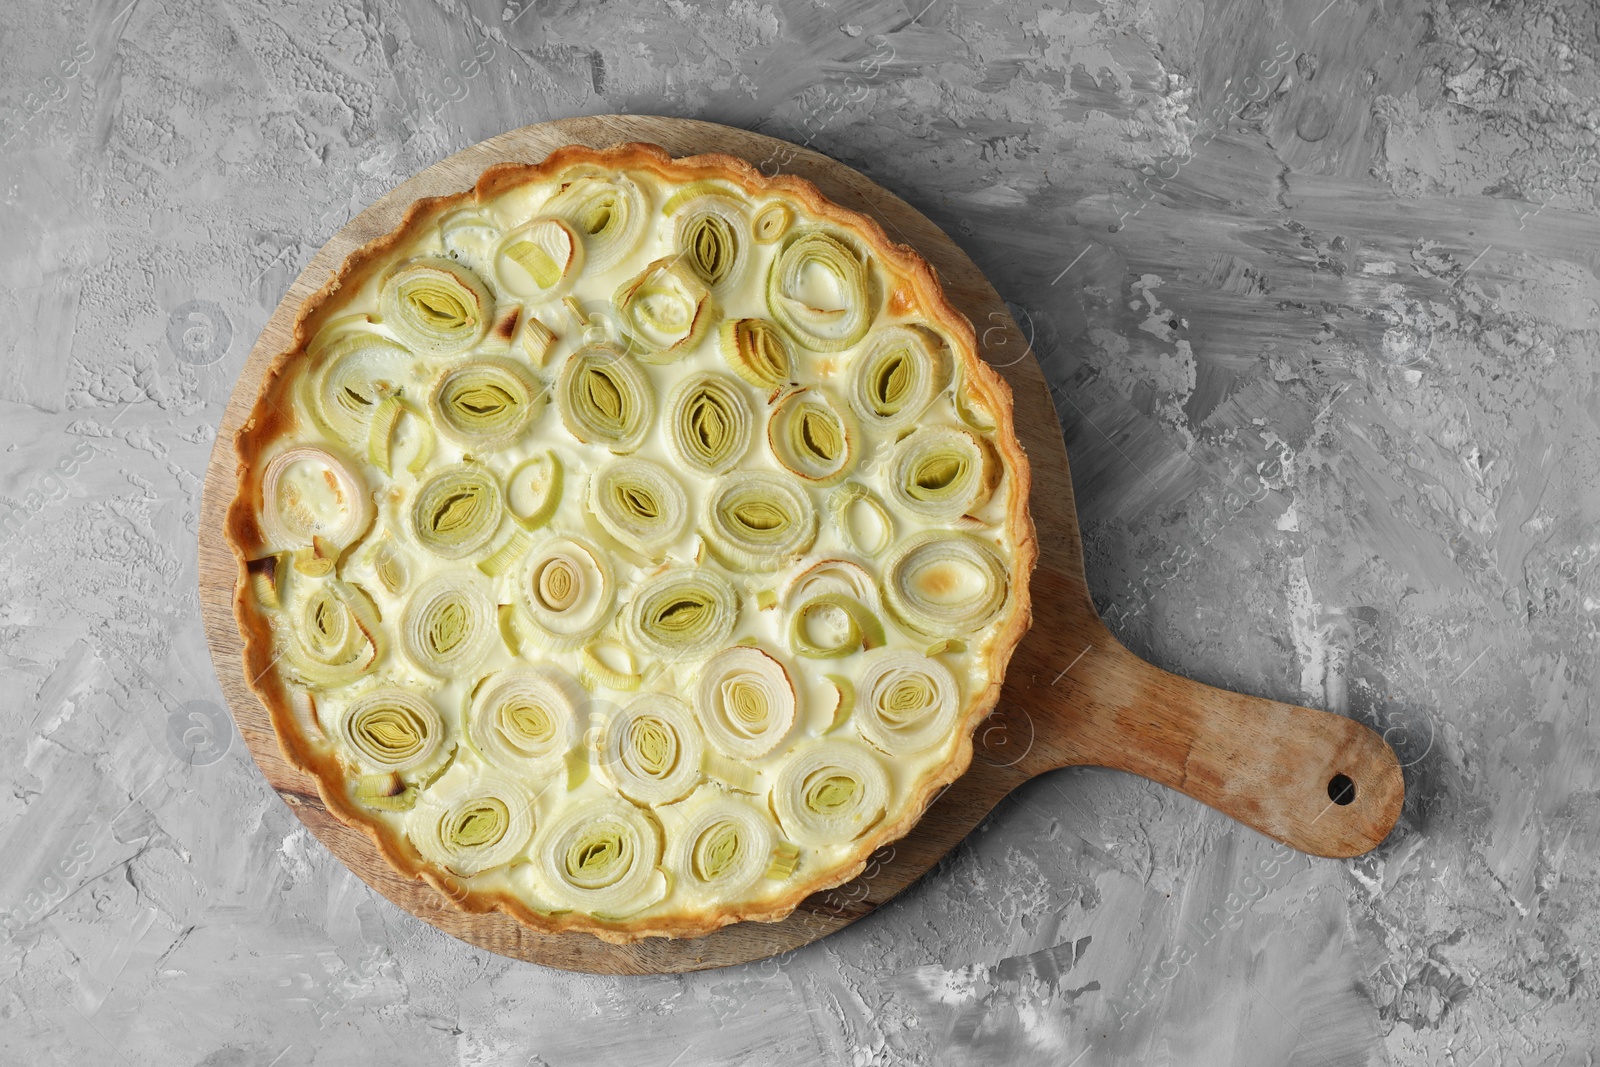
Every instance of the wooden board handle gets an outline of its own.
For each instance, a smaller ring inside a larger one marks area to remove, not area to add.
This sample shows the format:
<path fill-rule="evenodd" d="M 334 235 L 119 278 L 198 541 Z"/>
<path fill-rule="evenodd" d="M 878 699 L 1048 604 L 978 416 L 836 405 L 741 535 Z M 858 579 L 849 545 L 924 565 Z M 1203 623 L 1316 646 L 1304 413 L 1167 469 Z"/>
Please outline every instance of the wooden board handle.
<path fill-rule="evenodd" d="M 1385 838 L 1398 818 L 1405 794 L 1401 767 L 1391 747 L 1372 729 L 1343 716 L 1221 690 L 1169 673 L 1138 658 L 1103 630 L 1063 656 L 1062 663 L 1080 658 L 1052 682 L 1049 674 L 1034 672 L 1034 683 L 1006 695 L 1025 707 L 1000 707 L 1001 723 L 1022 713 L 1049 716 L 1048 729 L 1028 728 L 1039 739 L 1017 768 L 1031 774 L 1061 766 L 1094 765 L 1132 772 L 1177 790 L 1296 849 L 1326 857 L 1351 857 L 1371 850 Z"/>

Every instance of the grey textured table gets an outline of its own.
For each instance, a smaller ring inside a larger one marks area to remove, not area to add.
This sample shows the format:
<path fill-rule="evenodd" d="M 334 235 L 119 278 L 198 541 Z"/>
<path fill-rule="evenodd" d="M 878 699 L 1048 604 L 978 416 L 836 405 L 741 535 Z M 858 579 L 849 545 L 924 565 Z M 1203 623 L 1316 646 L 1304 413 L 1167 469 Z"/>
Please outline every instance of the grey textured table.
<path fill-rule="evenodd" d="M 1104 0 L 1047 8 L 970 1 L 584 4 L 568 0 L 249 4 L 226 0 L 99 0 L 56 6 L 6 0 L 0 18 L 0 671 L 0 1063 L 267 1064 L 891 1063 L 1121 1065 L 1592 1064 L 1600 1039 L 1600 729 L 1593 704 L 1600 609 L 1597 152 L 1600 16 L 1590 0 Z M 299 267 L 352 212 L 429 162 L 503 129 L 565 115 L 623 111 L 702 117 L 812 144 L 920 206 L 970 252 L 1009 300 L 1053 383 L 1075 475 L 1092 590 L 1117 635 L 1156 663 L 1219 685 L 1350 714 L 1385 730 L 1408 766 L 1408 810 L 1380 851 L 1349 863 L 1295 856 L 1181 797 L 1111 772 L 1061 772 L 1025 787 L 913 892 L 843 933 L 778 962 L 675 978 L 612 980 L 547 971 L 473 950 L 397 911 L 334 862 L 267 788 L 220 710 L 193 591 L 199 482 L 222 407 L 251 340 Z"/>

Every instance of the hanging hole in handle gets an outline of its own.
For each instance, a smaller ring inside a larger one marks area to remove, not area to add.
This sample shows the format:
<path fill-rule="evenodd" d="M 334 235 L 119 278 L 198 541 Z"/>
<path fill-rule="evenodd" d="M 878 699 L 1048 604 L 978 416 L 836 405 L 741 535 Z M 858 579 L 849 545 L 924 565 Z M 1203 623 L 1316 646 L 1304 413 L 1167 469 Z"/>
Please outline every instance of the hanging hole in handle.
<path fill-rule="evenodd" d="M 1347 775 L 1340 773 L 1335 775 L 1329 780 L 1327 788 L 1328 796 L 1333 803 L 1342 806 L 1347 806 L 1355 800 L 1356 794 L 1355 782 Z"/>

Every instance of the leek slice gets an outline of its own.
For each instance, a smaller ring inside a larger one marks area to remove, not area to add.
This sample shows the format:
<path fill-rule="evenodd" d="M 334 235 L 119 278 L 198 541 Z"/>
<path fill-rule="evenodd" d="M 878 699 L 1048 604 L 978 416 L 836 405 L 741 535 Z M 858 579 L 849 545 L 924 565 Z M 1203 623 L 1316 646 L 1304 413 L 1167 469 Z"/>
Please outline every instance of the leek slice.
<path fill-rule="evenodd" d="M 254 560 L 247 561 L 245 565 L 247 581 L 253 596 L 262 607 L 269 609 L 277 609 L 281 607 L 280 585 L 283 581 L 284 576 L 281 572 L 283 558 L 281 554 L 274 553 Z"/>
<path fill-rule="evenodd" d="M 688 708 L 672 696 L 651 692 L 640 696 L 609 717 L 599 742 L 599 767 L 619 792 L 630 799 L 642 804 L 665 804 L 684 798 L 701 780 L 705 741 Z"/>
<path fill-rule="evenodd" d="M 717 191 L 693 198 L 680 204 L 677 195 L 668 204 L 669 209 L 676 208 L 674 228 L 677 253 L 706 285 L 717 291 L 731 290 L 738 286 L 748 267 L 750 235 L 745 209 L 731 198 Z"/>
<path fill-rule="evenodd" d="M 420 669 L 438 678 L 462 677 L 474 670 L 488 654 L 498 635 L 498 613 L 488 581 L 475 571 L 456 570 L 434 575 L 418 587 L 403 607 L 399 620 L 401 645 L 410 660 Z"/>
<path fill-rule="evenodd" d="M 801 600 L 822 593 L 841 592 L 867 603 L 875 601 L 876 584 L 871 574 L 860 565 L 848 559 L 827 558 L 820 559 L 789 579 L 783 591 L 783 597 L 786 611 L 792 611 Z"/>
<path fill-rule="evenodd" d="M 873 559 L 888 549 L 894 540 L 895 524 L 887 507 L 871 490 L 856 482 L 849 482 L 836 489 L 828 499 L 829 515 L 841 539 L 849 549 Z"/>
<path fill-rule="evenodd" d="M 854 683 L 842 675 L 830 674 L 824 677 L 834 686 L 836 693 L 836 702 L 833 715 L 828 726 L 821 732 L 825 735 L 838 729 L 848 721 L 854 709 L 856 697 Z"/>
<path fill-rule="evenodd" d="M 865 426 L 873 429 L 892 432 L 910 426 L 948 384 L 950 375 L 948 357 L 942 345 L 929 331 L 909 326 L 891 326 L 875 332 L 854 359 L 851 376 L 850 405 Z"/>
<path fill-rule="evenodd" d="M 597 444 L 619 454 L 636 450 L 654 420 L 655 396 L 648 378 L 632 358 L 612 346 L 591 346 L 569 357 L 562 369 L 556 391 L 560 413 L 567 430 L 581 442 Z"/>
<path fill-rule="evenodd" d="M 368 542 L 369 547 L 362 555 L 363 560 L 385 590 L 392 596 L 400 594 L 408 583 L 409 569 L 404 554 L 397 546 L 394 538 L 385 533 Z"/>
<path fill-rule="evenodd" d="M 695 689 L 694 710 L 708 739 L 717 750 L 734 759 L 756 759 L 774 750 L 788 735 L 795 722 L 797 706 L 795 685 L 786 668 L 776 659 L 758 648 L 735 646 L 716 653 L 703 665 Z"/>
<path fill-rule="evenodd" d="M 482 277 L 491 275 L 495 250 L 502 238 L 502 232 L 496 224 L 475 208 L 463 208 L 449 213 L 440 219 L 439 227 L 441 240 L 446 255 L 464 264 Z"/>
<path fill-rule="evenodd" d="M 770 201 L 756 212 L 752 225 L 753 234 L 756 241 L 762 243 L 770 243 L 777 240 L 787 232 L 793 220 L 793 214 L 787 205 L 779 201 Z"/>
<path fill-rule="evenodd" d="M 375 770 L 401 772 L 420 769 L 432 763 L 442 752 L 445 730 L 442 718 L 432 704 L 421 696 L 395 686 L 382 686 L 355 698 L 346 706 L 337 723 L 336 735 L 360 763 Z"/>
<path fill-rule="evenodd" d="M 768 423 L 767 436 L 772 454 L 784 468 L 815 486 L 830 486 L 840 481 L 852 471 L 858 459 L 857 428 L 853 416 L 820 387 L 798 389 L 788 393 L 777 404 Z"/>
<path fill-rule="evenodd" d="M 706 776 L 715 780 L 733 791 L 755 794 L 757 790 L 758 775 L 756 769 L 748 763 L 726 757 L 716 752 L 707 752 L 704 757 L 702 768 Z"/>
<path fill-rule="evenodd" d="M 674 458 L 695 473 L 711 476 L 723 475 L 740 460 L 748 449 L 752 435 L 753 415 L 739 383 L 729 376 L 713 372 L 701 372 L 687 377 L 675 388 L 669 400 L 668 439 L 672 447 Z"/>
<path fill-rule="evenodd" d="M 541 887 L 548 897 L 562 905 L 591 913 L 624 916 L 653 903 L 652 883 L 658 876 L 657 866 L 661 855 L 661 836 L 657 823 L 646 812 L 621 799 L 609 797 L 573 803 L 546 821 L 534 841 L 533 856 Z"/>
<path fill-rule="evenodd" d="M 864 745 L 851 741 L 830 739 L 803 745 L 794 752 L 780 770 L 771 795 L 772 807 L 786 835 L 799 844 L 821 847 L 843 845 L 858 838 L 881 820 L 889 800 L 889 777 L 881 761 Z"/>
<path fill-rule="evenodd" d="M 731 569 L 749 571 L 774 571 L 812 546 L 817 530 L 817 517 L 809 496 L 793 478 L 776 473 L 757 471 L 737 471 L 723 477 L 707 497 L 703 517 L 703 530 L 714 553 Z"/>
<path fill-rule="evenodd" d="M 633 652 L 625 646 L 613 641 L 597 641 L 583 647 L 581 658 L 581 675 L 583 683 L 587 689 L 605 688 L 621 692 L 632 692 L 639 688 L 642 681 Z"/>
<path fill-rule="evenodd" d="M 982 434 L 993 434 L 997 427 L 996 420 L 990 407 L 987 395 L 979 397 L 968 386 L 964 371 L 952 391 L 955 409 L 959 417 L 968 427 Z"/>
<path fill-rule="evenodd" d="M 414 475 L 420 475 L 432 458 L 436 443 L 432 424 L 398 395 L 390 395 L 380 403 L 369 424 L 368 460 L 386 475 L 392 475 L 393 439 L 401 416 L 411 416 L 411 424 L 417 429 L 416 450 L 406 469 Z"/>
<path fill-rule="evenodd" d="M 537 218 L 505 235 L 494 253 L 494 277 L 501 289 L 520 299 L 538 301 L 554 298 L 566 292 L 584 268 L 584 245 L 567 221 L 555 218 Z"/>
<path fill-rule="evenodd" d="M 464 463 L 440 471 L 421 486 L 415 497 L 411 511 L 412 528 L 418 542 L 431 553 L 445 559 L 461 559 L 482 549 L 492 540 L 500 525 L 504 509 L 502 488 L 492 471 L 478 464 Z"/>
<path fill-rule="evenodd" d="M 747 802 L 726 797 L 700 801 L 698 795 L 689 802 L 693 806 L 684 819 L 669 835 L 667 866 L 697 890 L 723 900 L 736 899 L 766 874 L 772 862 L 775 836 L 771 819 Z"/>
<path fill-rule="evenodd" d="M 857 343 L 867 332 L 876 314 L 869 269 L 845 239 L 826 230 L 815 229 L 787 236 L 769 271 L 766 288 L 768 312 L 800 345 L 817 352 L 839 352 Z"/>
<path fill-rule="evenodd" d="M 586 542 L 571 538 L 556 538 L 536 547 L 526 558 L 518 585 L 521 601 L 546 646 L 553 651 L 569 651 L 582 645 L 609 621 L 614 595 L 612 573 L 605 554 Z"/>
<path fill-rule="evenodd" d="M 1007 601 L 1009 584 L 1005 562 L 993 546 L 973 535 L 929 530 L 913 536 L 898 545 L 884 572 L 884 599 L 891 615 L 907 629 L 932 638 L 959 638 L 982 629 L 997 617 Z"/>
<path fill-rule="evenodd" d="M 490 763 L 512 773 L 532 777 L 553 774 L 579 739 L 577 683 L 556 666 L 546 664 L 534 667 L 519 666 L 502 670 L 485 678 L 473 698 L 467 718 L 466 737 L 473 750 Z"/>
<path fill-rule="evenodd" d="M 510 776 L 492 770 L 473 774 L 458 765 L 445 774 L 433 788 L 426 791 L 406 822 L 407 835 L 424 858 L 465 878 L 509 863 L 527 846 L 535 828 L 534 799 L 522 784 Z"/>
<path fill-rule="evenodd" d="M 517 303 L 499 304 L 491 321 L 491 326 L 476 351 L 484 355 L 500 356 L 509 353 L 512 342 L 518 334 L 523 310 L 522 305 Z"/>
<path fill-rule="evenodd" d="M 336 687 L 346 685 L 371 672 L 382 655 L 378 611 L 366 593 L 356 586 L 331 578 L 313 584 L 303 596 L 296 596 L 294 606 L 292 636 L 285 650 L 284 658 L 291 674 L 311 686 Z M 296 582 L 296 590 L 305 583 Z"/>
<path fill-rule="evenodd" d="M 886 634 L 882 623 L 874 613 L 856 597 L 844 592 L 823 592 L 809 597 L 799 603 L 791 617 L 789 641 L 794 652 L 802 657 L 829 659 L 844 657 L 860 650 L 878 648 L 885 644 Z"/>
<path fill-rule="evenodd" d="M 697 343 L 716 316 L 716 307 L 709 290 L 684 259 L 673 257 L 655 261 L 617 289 L 613 299 L 622 327 L 630 341 L 630 351 L 640 360 L 651 363 L 667 363 L 678 359 Z"/>
<path fill-rule="evenodd" d="M 357 802 L 372 809 L 392 812 L 409 811 L 415 806 L 419 793 L 415 785 L 405 783 L 398 773 L 389 772 L 381 774 L 362 776 L 357 782 L 352 794 Z"/>
<path fill-rule="evenodd" d="M 603 274 L 621 261 L 637 246 L 645 231 L 649 211 L 646 195 L 634 181 L 622 176 L 584 175 L 571 180 L 544 205 L 543 214 L 566 220 L 584 243 L 586 257 L 584 270 L 591 275 Z"/>
<path fill-rule="evenodd" d="M 542 321 L 536 317 L 529 315 L 523 321 L 520 337 L 522 351 L 536 366 L 543 367 L 558 338 L 554 331 Z"/>
<path fill-rule="evenodd" d="M 801 853 L 799 847 L 788 841 L 779 841 L 773 846 L 771 860 L 764 877 L 775 880 L 785 880 L 793 875 L 799 864 Z"/>
<path fill-rule="evenodd" d="M 623 625 L 631 646 L 666 662 L 702 657 L 727 644 L 738 616 L 740 602 L 731 584 L 712 569 L 673 566 L 642 582 L 624 613 Z"/>
<path fill-rule="evenodd" d="M 607 533 L 623 546 L 652 560 L 661 560 L 668 547 L 682 536 L 688 521 L 687 496 L 667 468 L 650 460 L 629 458 L 615 460 L 599 469 L 590 478 L 587 499 L 592 516 Z"/>
<path fill-rule="evenodd" d="M 967 430 L 955 426 L 928 425 L 913 431 L 896 446 L 888 467 L 888 489 L 891 501 L 904 511 L 929 522 L 947 524 L 978 509 L 990 498 L 998 479 L 998 463 L 985 443 Z"/>
<path fill-rule="evenodd" d="M 478 561 L 477 566 L 482 573 L 491 578 L 497 578 L 515 564 L 523 560 L 531 546 L 531 541 L 527 530 L 516 530 L 503 544 L 486 558 Z"/>
<path fill-rule="evenodd" d="M 526 428 L 543 396 L 542 391 L 513 360 L 505 358 L 483 358 L 453 364 L 441 374 L 430 396 L 430 406 L 440 428 L 448 437 L 467 448 L 489 451 L 500 449 L 516 440 Z"/>
<path fill-rule="evenodd" d="M 364 447 L 368 438 L 368 428 L 374 414 L 385 399 L 402 392 L 404 374 L 409 368 L 410 353 L 378 333 L 367 330 L 358 332 L 346 331 L 339 340 L 320 346 L 315 342 L 307 349 L 317 368 L 307 379 L 311 413 L 315 422 L 330 436 L 351 449 Z"/>
<path fill-rule="evenodd" d="M 893 757 L 919 752 L 950 738 L 960 704 L 960 690 L 955 676 L 942 663 L 907 649 L 879 649 L 867 654 L 856 693 L 855 723 L 864 738 Z"/>
<path fill-rule="evenodd" d="M 270 546 L 281 549 L 311 546 L 318 537 L 340 552 L 363 536 L 372 523 L 375 508 L 367 486 L 358 469 L 334 452 L 308 444 L 286 448 L 269 461 L 262 476 L 261 512 L 265 539 Z"/>
<path fill-rule="evenodd" d="M 529 531 L 537 530 L 549 522 L 560 505 L 564 487 L 564 468 L 558 456 L 551 450 L 523 461 L 508 476 L 506 486 L 506 501 L 508 510 L 516 521 Z"/>
<path fill-rule="evenodd" d="M 669 218 L 675 215 L 684 207 L 705 197 L 715 196 L 735 207 L 741 202 L 743 194 L 728 184 L 717 180 L 706 179 L 690 182 L 678 187 L 663 205 L 662 214 Z"/>
<path fill-rule="evenodd" d="M 794 373 L 794 361 L 787 342 L 776 326 L 768 320 L 759 318 L 725 320 L 719 328 L 720 347 L 725 360 L 733 371 L 746 381 L 770 394 L 790 380 Z"/>
<path fill-rule="evenodd" d="M 426 255 L 395 266 L 385 276 L 379 300 L 383 323 L 409 348 L 422 355 L 447 356 L 461 353 L 477 344 L 486 334 L 496 305 L 488 289 L 476 273 L 450 258 Z"/>

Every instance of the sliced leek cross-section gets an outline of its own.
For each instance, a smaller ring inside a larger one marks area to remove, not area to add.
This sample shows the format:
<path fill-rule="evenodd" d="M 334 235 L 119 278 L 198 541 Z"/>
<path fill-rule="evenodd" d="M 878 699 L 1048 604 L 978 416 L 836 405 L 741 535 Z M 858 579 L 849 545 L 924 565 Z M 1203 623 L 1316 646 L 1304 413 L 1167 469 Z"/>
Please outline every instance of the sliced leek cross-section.
<path fill-rule="evenodd" d="M 781 201 L 774 200 L 767 203 L 757 210 L 752 222 L 752 228 L 755 239 L 762 243 L 770 243 L 777 240 L 785 234 L 793 220 L 793 212 Z"/>
<path fill-rule="evenodd" d="M 772 792 L 772 807 L 787 836 L 799 844 L 820 847 L 844 845 L 861 836 L 881 819 L 891 801 L 889 776 L 883 765 L 868 747 L 856 742 L 830 739 L 802 746 L 783 764 Z"/>
<path fill-rule="evenodd" d="M 894 520 L 884 503 L 869 489 L 858 483 L 851 482 L 840 486 L 829 497 L 829 514 L 841 540 L 849 549 L 869 558 L 880 556 L 892 543 L 895 531 Z"/>
<path fill-rule="evenodd" d="M 954 675 L 940 662 L 907 649 L 880 649 L 867 655 L 866 665 L 856 693 L 855 721 L 864 738 L 894 757 L 915 753 L 950 738 L 961 695 Z"/>
<path fill-rule="evenodd" d="M 590 477 L 588 503 L 592 516 L 609 535 L 626 548 L 654 560 L 661 560 L 667 548 L 682 535 L 688 519 L 688 503 L 684 491 L 666 467 L 649 460 L 628 458 L 612 461 Z"/>
<path fill-rule="evenodd" d="M 298 445 L 282 450 L 268 463 L 262 478 L 262 516 L 264 533 L 269 543 L 281 549 L 313 546 L 318 538 L 341 551 L 364 535 L 374 517 L 373 503 L 365 480 L 350 462 L 325 449 L 309 445 Z"/>
<path fill-rule="evenodd" d="M 781 253 L 773 260 L 767 280 L 767 305 L 773 319 L 804 347 L 822 353 L 842 351 L 857 343 L 867 332 L 877 311 L 873 297 L 874 285 L 869 269 L 843 236 L 819 228 L 793 234 L 783 241 Z"/>
<path fill-rule="evenodd" d="M 729 367 L 745 381 L 771 394 L 791 379 L 795 372 L 793 355 L 781 331 L 770 321 L 762 318 L 726 319 L 719 328 L 720 349 Z"/>
<path fill-rule="evenodd" d="M 470 775 L 458 766 L 445 773 L 436 785 L 426 791 L 408 819 L 409 836 L 424 857 L 464 877 L 505 865 L 525 849 L 535 827 L 534 798 L 525 785 L 513 777 L 492 770 Z"/>
<path fill-rule="evenodd" d="M 655 396 L 649 380 L 635 361 L 619 349 L 605 345 L 589 347 L 571 356 L 563 367 L 556 389 L 557 402 L 564 425 L 574 438 L 586 444 L 595 444 L 617 453 L 631 452 L 639 446 L 654 420 Z"/>
<path fill-rule="evenodd" d="M 668 866 L 680 878 L 685 879 L 698 891 L 737 896 L 766 874 L 773 860 L 774 828 L 769 817 L 745 801 L 712 795 L 703 800 L 698 792 L 688 803 L 690 810 L 684 813 L 684 821 L 670 833 Z"/>
<path fill-rule="evenodd" d="M 850 404 L 865 426 L 880 431 L 896 431 L 914 423 L 948 384 L 949 372 L 946 354 L 936 338 L 928 331 L 916 327 L 892 326 L 874 333 L 854 358 L 850 394 Z"/>
<path fill-rule="evenodd" d="M 559 766 L 578 739 L 578 689 L 576 683 L 556 666 L 512 667 L 492 674 L 480 683 L 469 709 L 466 733 L 469 744 L 481 757 L 511 774 L 539 776 Z"/>
<path fill-rule="evenodd" d="M 661 836 L 658 824 L 644 810 L 620 798 L 602 797 L 570 802 L 538 831 L 532 852 L 542 892 L 561 906 L 604 916 L 626 917 L 654 903 L 666 891 L 658 865 L 661 855 Z"/>
<path fill-rule="evenodd" d="M 744 208 L 730 197 L 712 192 L 706 195 L 695 196 L 680 205 L 669 202 L 668 209 L 676 208 L 674 225 L 677 253 L 706 285 L 720 291 L 732 290 L 741 282 L 749 265 L 750 235 Z"/>
<path fill-rule="evenodd" d="M 376 771 L 406 772 L 420 770 L 433 763 L 443 747 L 445 727 L 438 710 L 424 696 L 396 686 L 389 685 L 370 690 L 350 701 L 338 719 L 337 734 L 346 749 L 359 764 Z"/>
<path fill-rule="evenodd" d="M 974 535 L 933 531 L 914 535 L 896 548 L 884 574 L 884 598 L 891 613 L 898 622 L 914 632 L 936 638 L 958 638 L 980 631 L 999 615 L 1007 600 L 1008 578 L 1004 561 L 993 546 Z"/>
<path fill-rule="evenodd" d="M 600 740 L 600 766 L 621 794 L 637 802 L 649 804 L 668 804 L 687 795 L 701 780 L 704 751 L 704 739 L 687 706 L 668 694 L 653 693 L 640 696 L 610 716 Z"/>
<path fill-rule="evenodd" d="M 997 464 L 990 449 L 981 439 L 962 427 L 934 425 L 918 428 L 896 446 L 889 466 L 888 481 L 890 499 L 905 512 L 931 523 L 946 524 L 975 511 L 989 499 L 997 480 Z"/>
<path fill-rule="evenodd" d="M 768 441 L 773 455 L 785 469 L 816 486 L 830 486 L 840 481 L 852 471 L 858 459 L 858 433 L 855 421 L 849 410 L 838 405 L 824 389 L 796 389 L 779 401 L 772 413 L 767 430 Z"/>
<path fill-rule="evenodd" d="M 338 339 L 322 345 L 312 343 L 311 353 L 318 369 L 307 380 L 311 412 L 318 426 L 340 443 L 352 449 L 362 449 L 366 446 L 371 420 L 385 399 L 402 392 L 411 358 L 408 351 L 375 330 L 366 329 L 358 331 L 344 331 Z"/>
<path fill-rule="evenodd" d="M 732 569 L 747 571 L 775 571 L 809 549 L 817 533 L 817 518 L 810 497 L 793 478 L 772 472 L 738 471 L 719 479 L 707 495 L 702 528 L 715 554 Z"/>
<path fill-rule="evenodd" d="M 599 275 L 605 273 L 635 250 L 644 236 L 649 210 L 644 193 L 636 182 L 624 176 L 585 175 L 575 178 L 545 204 L 544 214 L 567 220 L 583 242 L 586 252 L 585 275 Z"/>
<path fill-rule="evenodd" d="M 705 284 L 681 256 L 653 262 L 616 291 L 614 299 L 622 324 L 632 343 L 631 353 L 646 363 L 666 363 L 675 360 L 692 348 L 704 333 L 715 315 L 715 304 Z"/>
<path fill-rule="evenodd" d="M 769 753 L 785 739 L 795 721 L 797 705 L 795 685 L 785 666 L 759 648 L 736 646 L 719 651 L 704 664 L 694 691 L 696 715 L 715 749 L 734 759 L 756 759 Z"/>
<path fill-rule="evenodd" d="M 569 651 L 582 645 L 598 632 L 610 618 L 614 595 L 612 572 L 606 554 L 588 542 L 573 538 L 555 538 L 535 547 L 526 558 L 519 585 L 523 605 L 546 646 L 553 651 Z"/>
<path fill-rule="evenodd" d="M 419 586 L 406 602 L 399 621 L 402 646 L 414 666 L 436 677 L 449 678 L 469 674 L 480 664 L 489 651 L 498 634 L 496 609 L 487 580 L 474 570 L 455 569 L 437 574 Z"/>
<path fill-rule="evenodd" d="M 335 687 L 346 685 L 372 672 L 383 652 L 379 615 L 370 598 L 358 587 L 336 579 L 330 578 L 313 584 L 303 596 L 298 597 L 292 631 L 285 652 L 285 659 L 292 673 L 310 686 Z"/>
<path fill-rule="evenodd" d="M 446 435 L 469 448 L 493 450 L 509 444 L 522 434 L 543 395 L 514 360 L 503 358 L 456 363 L 440 376 L 431 396 L 431 408 L 437 422 Z"/>
<path fill-rule="evenodd" d="M 432 256 L 415 259 L 397 266 L 385 277 L 380 302 L 383 323 L 409 348 L 422 355 L 447 356 L 465 352 L 485 336 L 496 305 L 486 285 L 472 270 L 450 258 Z"/>
<path fill-rule="evenodd" d="M 686 377 L 673 392 L 668 405 L 668 437 L 676 460 L 697 474 L 714 476 L 726 473 L 743 457 L 751 442 L 754 417 L 739 382 L 726 375 L 714 372 L 701 372 Z"/>
<path fill-rule="evenodd" d="M 491 470 L 481 464 L 465 463 L 438 472 L 418 489 L 411 508 L 412 527 L 416 538 L 423 548 L 443 559 L 460 559 L 480 551 L 492 540 L 501 523 L 504 507 L 502 487 Z"/>
<path fill-rule="evenodd" d="M 665 662 L 701 657 L 728 642 L 739 613 L 739 602 L 731 583 L 710 568 L 675 567 L 649 578 L 639 587 L 624 614 L 624 630 L 632 646 Z"/>

